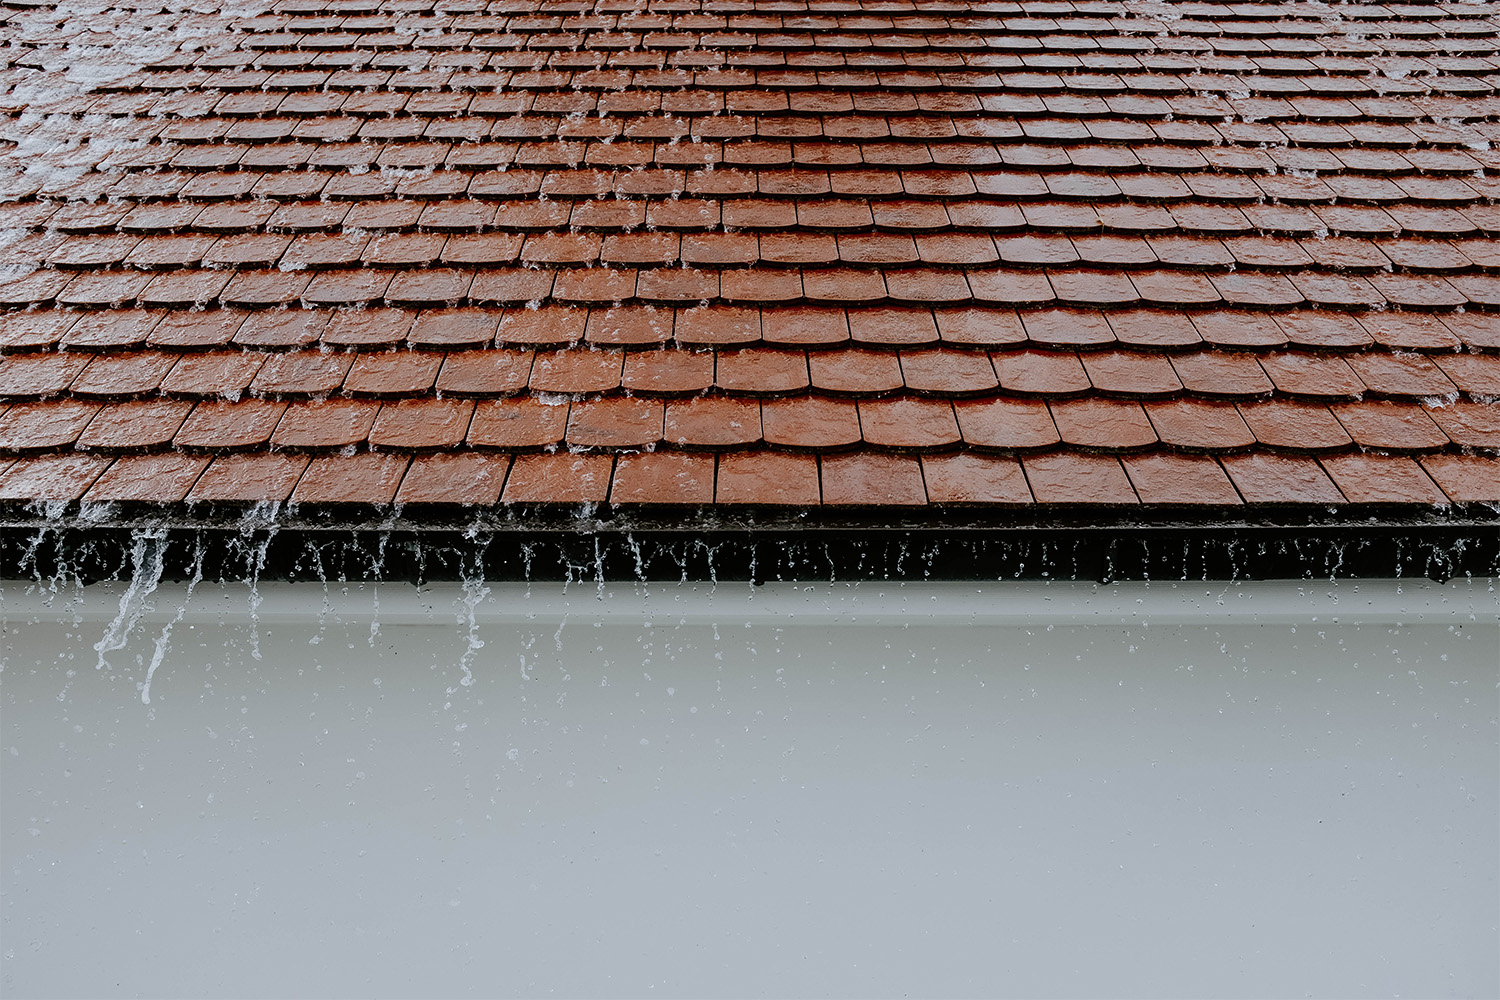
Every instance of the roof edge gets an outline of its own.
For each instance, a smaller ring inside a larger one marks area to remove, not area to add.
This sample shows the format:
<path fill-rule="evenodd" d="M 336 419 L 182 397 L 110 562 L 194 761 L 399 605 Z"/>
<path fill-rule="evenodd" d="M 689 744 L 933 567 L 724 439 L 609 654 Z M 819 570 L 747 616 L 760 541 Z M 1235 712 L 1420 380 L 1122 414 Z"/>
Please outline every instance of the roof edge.
<path fill-rule="evenodd" d="M 413 522 L 389 510 L 384 518 L 326 520 L 270 506 L 202 511 L 182 520 L 120 511 L 56 511 L 0 521 L 0 576 L 54 586 L 140 578 L 309 581 L 594 581 L 963 580 L 1201 580 L 1500 577 L 1500 526 L 1490 509 L 1372 513 L 1285 511 L 1259 518 L 1213 519 L 1196 509 L 1191 523 L 1167 511 L 1148 523 L 1140 513 L 1023 519 L 892 525 L 889 520 L 814 512 L 728 520 L 617 517 L 608 511 L 487 519 L 474 513 L 448 523 Z"/>

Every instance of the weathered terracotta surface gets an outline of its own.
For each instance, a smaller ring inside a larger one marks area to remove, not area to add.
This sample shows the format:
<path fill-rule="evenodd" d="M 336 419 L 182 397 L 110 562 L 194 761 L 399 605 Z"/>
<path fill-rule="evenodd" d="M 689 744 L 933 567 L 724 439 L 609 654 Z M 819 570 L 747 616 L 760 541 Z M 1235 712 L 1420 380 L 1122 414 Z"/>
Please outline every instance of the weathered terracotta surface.
<path fill-rule="evenodd" d="M 284 0 L 182 16 L 15 1 L 4 7 L 0 148 L 0 498 L 288 500 L 304 502 L 923 504 L 1315 504 L 1500 500 L 1500 20 L 1490 4 L 1222 4 L 1102 0 L 1051 2 L 689 0 L 628 5 L 577 0 Z M 108 48 L 117 71 L 91 88 L 66 79 L 69 44 Z"/>

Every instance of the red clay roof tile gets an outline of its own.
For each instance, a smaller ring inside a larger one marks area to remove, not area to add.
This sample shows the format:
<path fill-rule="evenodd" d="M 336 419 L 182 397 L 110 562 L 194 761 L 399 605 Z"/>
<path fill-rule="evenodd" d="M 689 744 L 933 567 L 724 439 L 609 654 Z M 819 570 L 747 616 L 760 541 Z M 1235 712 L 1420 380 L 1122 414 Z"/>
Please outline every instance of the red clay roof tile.
<path fill-rule="evenodd" d="M 409 310 L 393 308 L 361 308 L 336 311 L 321 332 L 322 343 L 329 347 L 360 349 L 386 349 L 395 347 L 404 341 L 415 319 L 415 314 Z"/>
<path fill-rule="evenodd" d="M 807 353 L 802 351 L 775 349 L 733 350 L 717 352 L 715 382 L 719 388 L 732 393 L 753 393 L 770 396 L 796 393 L 811 385 Z"/>
<path fill-rule="evenodd" d="M 330 503 L 362 503 L 385 504 L 394 500 L 410 460 L 406 455 L 368 452 L 349 456 L 320 456 L 313 459 L 301 476 L 290 498 L 293 503 L 325 504 Z"/>
<path fill-rule="evenodd" d="M 233 310 L 217 309 L 210 311 L 190 311 L 169 313 L 153 330 L 147 340 L 148 346 L 172 350 L 206 350 L 224 346 L 231 342 L 246 318 L 244 314 Z M 229 275 L 220 275 L 218 287 L 222 288 Z M 169 303 L 175 305 L 191 305 L 195 303 L 189 301 Z M 148 290 L 156 285 L 155 280 Z"/>
<path fill-rule="evenodd" d="M 713 456 L 676 453 L 657 452 L 621 455 L 617 461 L 609 497 L 614 504 L 655 504 L 659 503 L 701 505 L 712 503 L 714 498 L 715 460 Z"/>
<path fill-rule="evenodd" d="M 394 499 L 399 503 L 427 504 L 492 505 L 499 500 L 511 463 L 510 456 L 468 452 L 419 454 L 412 458 L 402 477 Z"/>
<path fill-rule="evenodd" d="M 13 401 L 45 398 L 62 394 L 91 362 L 91 356 L 85 354 L 49 353 L 14 355 L 0 359 L 0 396 Z"/>
<path fill-rule="evenodd" d="M 641 448 L 654 445 L 662 438 L 665 405 L 657 400 L 617 397 L 584 401 L 573 404 L 569 415 L 565 437 L 568 444 L 576 448 Z"/>
<path fill-rule="evenodd" d="M 761 339 L 761 316 L 759 310 L 740 307 L 706 306 L 679 311 L 674 328 L 674 338 L 678 344 L 689 347 L 714 345 L 731 346 L 751 344 Z"/>
<path fill-rule="evenodd" d="M 1269 453 L 1229 455 L 1221 457 L 1221 463 L 1244 501 L 1249 504 L 1337 504 L 1345 499 L 1315 459 Z"/>
<path fill-rule="evenodd" d="M 1493 502 L 1500 499 L 1500 464 L 1491 456 L 1434 454 L 1420 458 L 1421 465 L 1453 501 L 1460 502 L 1478 501 Z"/>
<path fill-rule="evenodd" d="M 921 467 L 916 457 L 859 452 L 855 453 L 825 455 L 820 459 L 823 504 L 846 506 L 904 506 L 926 504 L 927 498 Z"/>
<path fill-rule="evenodd" d="M 812 396 L 766 400 L 762 405 L 762 429 L 765 442 L 772 445 L 803 450 L 824 450 L 849 448 L 859 443 L 861 436 L 857 411 L 854 402 Z"/>
<path fill-rule="evenodd" d="M 1018 451 L 1051 448 L 1059 443 L 1060 438 L 1048 408 L 1044 403 L 1003 399 L 958 401 L 953 404 L 964 442 L 972 448 L 984 450 Z"/>
<path fill-rule="evenodd" d="M 1124 456 L 1122 463 L 1141 501 L 1148 504 L 1210 504 L 1231 505 L 1240 503 L 1239 495 L 1218 462 L 1211 457 L 1155 453 L 1153 454 Z"/>
<path fill-rule="evenodd" d="M 1083 352 L 1080 356 L 1086 372 L 1095 390 L 1107 396 L 1146 397 L 1173 395 L 1183 388 L 1166 356 L 1119 351 Z"/>
<path fill-rule="evenodd" d="M 951 403 L 945 400 L 905 397 L 885 400 L 861 400 L 858 405 L 860 423 L 864 440 L 869 446 L 904 451 L 924 451 L 948 448 L 960 442 L 960 434 Z"/>
<path fill-rule="evenodd" d="M 1146 412 L 1161 441 L 1174 449 L 1222 454 L 1247 449 L 1256 444 L 1256 439 L 1233 404 L 1186 399 L 1145 403 Z"/>
<path fill-rule="evenodd" d="M 237 397 L 248 388 L 266 359 L 266 355 L 250 352 L 214 352 L 189 354 L 178 359 L 160 384 L 160 392 L 166 396 L 187 398 L 202 397 Z"/>
<path fill-rule="evenodd" d="M 1260 358 L 1261 365 L 1279 392 L 1295 397 L 1350 398 L 1360 396 L 1367 388 L 1343 359 L 1330 356 L 1287 352 L 1267 355 Z"/>
<path fill-rule="evenodd" d="M 1027 334 L 1016 312 L 1008 310 L 980 309 L 960 307 L 941 307 L 933 310 L 942 342 L 953 345 L 986 346 L 1004 346 L 1025 343 Z"/>
<path fill-rule="evenodd" d="M 325 401 L 296 402 L 288 405 L 271 435 L 271 444 L 278 449 L 296 451 L 335 450 L 356 446 L 366 441 L 380 407 L 375 401 L 334 399 Z"/>
<path fill-rule="evenodd" d="M 817 506 L 821 501 L 818 459 L 814 455 L 784 453 L 768 451 L 748 451 L 724 454 L 719 457 L 715 498 L 717 503 L 739 505 L 768 505 Z M 0 479 L 0 491 L 5 487 Z"/>
<path fill-rule="evenodd" d="M 714 384 L 714 356 L 712 352 L 668 349 L 633 351 L 626 354 L 621 384 L 629 392 L 651 395 L 681 395 L 702 392 Z"/>
<path fill-rule="evenodd" d="M 1482 449 L 1493 452 L 1500 451 L 1500 404 L 1488 402 L 1457 401 L 1424 407 L 1428 416 L 1454 444 L 1464 448 Z"/>
<path fill-rule="evenodd" d="M 417 396 L 433 388 L 443 358 L 442 354 L 401 352 L 364 353 L 356 358 L 344 378 L 343 391 L 353 396 L 384 397 Z"/>
<path fill-rule="evenodd" d="M 1183 348 L 1202 344 L 1202 338 L 1189 316 L 1178 312 L 1150 309 L 1114 311 L 1106 317 L 1117 339 L 1121 344 L 1137 347 Z M 1132 278 L 1140 288 L 1142 275 L 1133 275 Z"/>
<path fill-rule="evenodd" d="M 523 397 L 518 399 L 484 401 L 477 404 L 468 428 L 467 443 L 475 448 L 521 450 L 555 446 L 563 440 L 570 407 L 565 403 L 556 404 Z"/>
<path fill-rule="evenodd" d="M 1140 502 L 1130 481 L 1115 457 L 1074 452 L 1060 452 L 1051 454 L 1023 457 L 1022 463 L 1031 490 L 1037 502 L 1052 504 L 1093 504 L 1132 505 Z"/>
<path fill-rule="evenodd" d="M 908 389 L 919 394 L 952 398 L 974 396 L 994 391 L 999 385 L 992 363 L 986 354 L 980 352 L 938 348 L 902 351 L 899 356 L 901 375 Z"/>
<path fill-rule="evenodd" d="M 210 456 L 197 456 L 165 451 L 166 453 L 122 456 L 98 477 L 83 498 L 91 502 L 126 502 L 171 503 L 183 500 L 211 460 Z"/>
<path fill-rule="evenodd" d="M 308 395 L 325 395 L 340 387 L 354 359 L 354 355 L 327 353 L 316 351 L 295 351 L 271 355 L 261 367 L 250 387 L 253 393 L 271 398 Z"/>
<path fill-rule="evenodd" d="M 1158 437 L 1139 403 L 1098 398 L 1048 402 L 1051 414 L 1063 442 L 1089 450 L 1116 451 L 1138 450 L 1156 444 Z"/>
<path fill-rule="evenodd" d="M 18 86 L 6 139 L 75 135 L 80 114 L 106 116 L 123 143 L 47 177 L 12 155 L 0 218 L 7 232 L 0 309 L 0 493 L 76 500 L 109 462 L 84 450 L 190 449 L 121 457 L 92 487 L 91 499 L 238 501 L 500 503 L 511 452 L 604 447 L 622 455 L 533 454 L 518 463 L 505 499 L 520 502 L 883 504 L 1222 503 L 1313 504 L 1494 499 L 1500 388 L 1500 209 L 1486 50 L 1487 21 L 1353 6 L 1337 24 L 1301 10 L 1216 8 L 1173 21 L 1094 5 L 792 11 L 754 3 L 744 8 L 578 12 L 509 4 L 434 14 L 430 5 L 283 5 L 261 18 L 199 11 L 204 34 L 152 65 L 77 98 L 44 104 Z M 28 48 L 61 46 L 78 20 L 50 16 Z M 51 78 L 24 60 L 5 70 L 17 83 Z M 39 16 L 18 7 L 12 29 Z"/>
<path fill-rule="evenodd" d="M 1009 393 L 1055 398 L 1077 395 L 1087 392 L 1091 387 L 1091 383 L 1077 354 L 1071 352 L 1026 350 L 994 353 L 991 358 L 1001 386 Z"/>
<path fill-rule="evenodd" d="M 382 450 L 437 451 L 452 449 L 465 441 L 474 408 L 474 401 L 458 399 L 404 399 L 382 404 L 369 433 L 369 442 L 372 448 Z"/>
<path fill-rule="evenodd" d="M 667 443 L 683 448 L 723 448 L 748 446 L 758 443 L 762 438 L 760 402 L 752 399 L 710 396 L 684 400 L 671 400 L 666 405 L 663 438 Z"/>
<path fill-rule="evenodd" d="M 76 452 L 17 459 L 9 463 L 0 476 L 0 499 L 33 501 L 40 500 L 73 500 L 82 497 L 111 461 L 108 457 Z"/>
<path fill-rule="evenodd" d="M 10 407 L 0 417 L 0 449 L 13 455 L 59 450 L 75 442 L 80 434 L 101 408 L 101 404 L 72 400 L 22 403 Z"/>
<path fill-rule="evenodd" d="M 857 343 L 881 346 L 920 346 L 936 343 L 940 336 L 931 311 L 923 309 L 877 308 L 849 311 L 848 318 L 851 339 Z"/>
<path fill-rule="evenodd" d="M 1439 448 L 1447 444 L 1447 438 L 1420 405 L 1409 403 L 1367 401 L 1359 404 L 1335 404 L 1330 408 L 1359 447 L 1387 451 L 1419 451 Z"/>
<path fill-rule="evenodd" d="M 249 450 L 266 446 L 286 407 L 287 403 L 260 399 L 247 399 L 236 402 L 214 401 L 199 403 L 189 415 L 174 439 L 174 444 L 180 449 L 210 453 Z"/>
<path fill-rule="evenodd" d="M 583 351 L 564 350 L 537 354 L 531 369 L 530 386 L 534 392 L 574 394 L 606 392 L 619 386 L 623 370 L 624 356 L 622 352 L 595 349 Z"/>
<path fill-rule="evenodd" d="M 1286 335 L 1271 314 L 1259 314 L 1231 311 L 1202 312 L 1193 316 L 1193 322 L 1203 340 L 1215 347 L 1249 349 L 1286 346 L 1287 340 Z"/>
<path fill-rule="evenodd" d="M 505 485 L 503 498 L 506 502 L 525 503 L 599 503 L 605 500 L 609 491 L 613 461 L 612 456 L 597 454 L 577 454 L 565 452 L 520 455 L 516 457 Z"/>
<path fill-rule="evenodd" d="M 1316 452 L 1347 447 L 1352 441 L 1347 432 L 1325 405 L 1280 399 L 1239 406 L 1241 415 L 1262 445 L 1275 450 Z"/>
<path fill-rule="evenodd" d="M 1103 313 L 1092 310 L 1058 309 L 1021 313 L 1021 319 L 1030 340 L 1037 345 L 1056 347 L 1092 347 L 1114 342 L 1115 335 Z"/>
<path fill-rule="evenodd" d="M 251 454 L 217 454 L 199 477 L 188 495 L 190 501 L 229 501 L 242 502 L 283 501 L 288 499 L 309 462 L 309 457 L 273 452 L 262 452 Z"/>
<path fill-rule="evenodd" d="M 1019 462 L 1015 458 L 968 453 L 922 456 L 922 468 L 929 501 L 934 504 L 1023 505 L 1032 502 L 1032 497 Z"/>
<path fill-rule="evenodd" d="M 855 396 L 893 392 L 904 385 L 898 354 L 894 352 L 859 349 L 841 349 L 837 350 L 808 352 L 808 361 L 811 383 L 814 388 L 831 394 Z"/>
<path fill-rule="evenodd" d="M 1447 498 L 1412 458 L 1402 456 L 1361 453 L 1324 456 L 1320 461 L 1346 499 L 1354 503 L 1397 503 L 1428 504 L 1442 502 Z"/>
<path fill-rule="evenodd" d="M 109 403 L 103 407 L 78 437 L 75 446 L 81 450 L 126 452 L 160 450 L 169 446 L 192 407 L 190 402 L 167 399 L 148 399 Z"/>
<path fill-rule="evenodd" d="M 436 391 L 446 395 L 467 396 L 503 396 L 515 394 L 525 388 L 528 383 L 533 363 L 533 352 L 521 350 L 462 350 L 449 352 L 442 356 L 435 382 Z"/>

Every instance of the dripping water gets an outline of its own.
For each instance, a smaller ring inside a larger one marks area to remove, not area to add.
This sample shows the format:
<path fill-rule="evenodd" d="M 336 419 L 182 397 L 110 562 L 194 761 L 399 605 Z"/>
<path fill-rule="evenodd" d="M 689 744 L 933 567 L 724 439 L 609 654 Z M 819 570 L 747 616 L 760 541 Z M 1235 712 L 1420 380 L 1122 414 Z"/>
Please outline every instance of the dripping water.
<path fill-rule="evenodd" d="M 120 600 L 118 613 L 106 628 L 103 636 L 93 647 L 99 656 L 94 669 L 101 670 L 109 666 L 107 654 L 124 649 L 130 633 L 143 615 L 155 607 L 150 599 L 159 585 L 163 570 L 167 534 L 163 527 L 144 528 L 134 532 L 131 556 L 132 574 L 130 582 Z"/>
<path fill-rule="evenodd" d="M 280 502 L 262 501 L 247 509 L 240 522 L 240 545 L 246 562 L 246 581 L 249 588 L 248 607 L 251 626 L 250 637 L 250 654 L 254 660 L 261 660 L 259 624 L 260 620 L 259 610 L 263 602 L 259 587 L 260 575 L 265 569 L 270 547 L 279 529 L 278 517 Z"/>
<path fill-rule="evenodd" d="M 152 704 L 150 695 L 152 681 L 156 672 L 170 648 L 170 641 L 173 630 L 185 617 L 195 589 L 202 582 L 204 553 L 200 536 L 195 545 L 193 567 L 193 572 L 187 584 L 185 593 L 175 615 L 163 628 L 155 642 L 151 661 L 147 668 L 144 680 L 141 686 L 141 702 L 146 705 Z"/>

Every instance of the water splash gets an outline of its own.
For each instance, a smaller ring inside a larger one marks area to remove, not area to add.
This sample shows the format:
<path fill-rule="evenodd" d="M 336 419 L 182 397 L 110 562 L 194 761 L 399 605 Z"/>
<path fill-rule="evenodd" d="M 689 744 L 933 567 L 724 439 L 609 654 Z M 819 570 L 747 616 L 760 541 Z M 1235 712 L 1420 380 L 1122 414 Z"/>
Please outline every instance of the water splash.
<path fill-rule="evenodd" d="M 55 543 L 62 535 L 61 519 L 67 507 L 64 501 L 38 501 L 29 507 L 40 518 L 35 532 L 27 541 L 17 561 L 18 575 L 30 575 L 36 592 L 55 596 L 67 583 L 68 566 L 63 560 L 57 560 L 50 577 L 43 577 L 43 547 L 51 536 Z M 77 586 L 82 586 L 80 576 Z"/>
<path fill-rule="evenodd" d="M 263 601 L 258 585 L 260 576 L 265 567 L 270 546 L 279 528 L 277 519 L 280 503 L 272 501 L 261 501 L 245 511 L 240 523 L 241 541 L 245 548 L 246 566 L 246 579 L 249 585 L 248 611 L 251 624 L 250 653 L 253 659 L 258 661 L 262 659 L 259 642 L 259 609 Z M 256 537 L 263 528 L 265 533 Z"/>
<path fill-rule="evenodd" d="M 467 625 L 467 646 L 459 661 L 459 666 L 463 675 L 458 683 L 465 687 L 474 685 L 474 676 L 472 666 L 478 652 L 486 644 L 479 638 L 476 611 L 479 605 L 487 598 L 491 591 L 485 583 L 481 572 L 476 578 L 465 579 L 462 584 L 462 595 L 460 602 L 465 612 L 460 617 L 460 622 Z"/>
<path fill-rule="evenodd" d="M 154 607 L 149 599 L 159 585 L 163 570 L 167 533 L 163 527 L 137 529 L 133 534 L 131 581 L 121 598 L 118 613 L 106 629 L 102 638 L 93 647 L 98 654 L 96 671 L 109 666 L 107 654 L 125 648 L 130 633 L 142 616 Z"/>
<path fill-rule="evenodd" d="M 380 633 L 380 598 L 379 583 L 383 577 L 387 548 L 390 538 L 390 524 L 386 523 L 376 538 L 375 552 L 372 561 L 371 583 L 372 587 L 372 614 L 368 639 L 369 647 L 374 648 Z"/>
<path fill-rule="evenodd" d="M 163 628 L 155 643 L 152 659 L 147 669 L 145 678 L 141 687 L 141 702 L 146 705 L 151 705 L 150 693 L 153 677 L 170 648 L 170 641 L 173 629 L 184 619 L 195 590 L 203 577 L 203 546 L 201 536 L 195 545 L 193 573 L 189 580 L 183 599 L 174 617 Z"/>
<path fill-rule="evenodd" d="M 460 558 L 461 597 L 460 602 L 464 612 L 459 617 L 459 622 L 467 627 L 466 648 L 459 661 L 462 676 L 459 682 L 464 688 L 474 685 L 473 663 L 479 651 L 485 644 L 478 634 L 477 609 L 492 592 L 485 580 L 485 553 L 491 540 L 489 536 L 480 537 L 477 522 L 464 536 L 474 544 L 465 549 Z"/>

